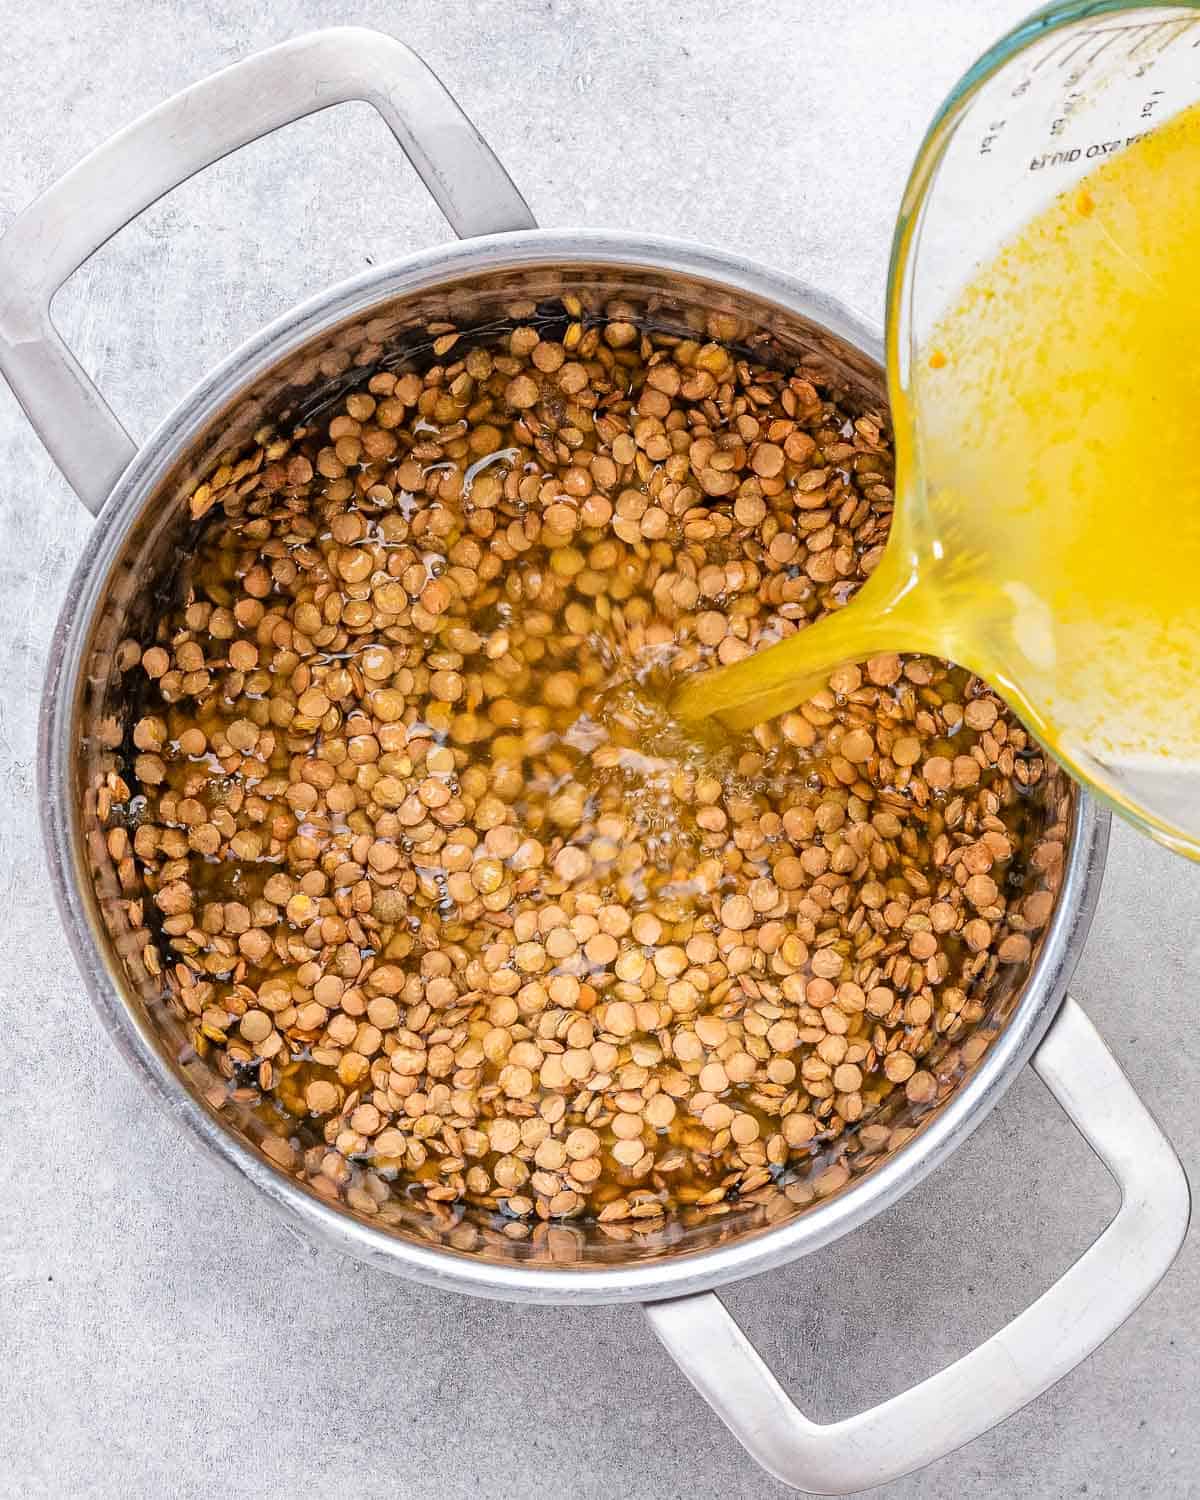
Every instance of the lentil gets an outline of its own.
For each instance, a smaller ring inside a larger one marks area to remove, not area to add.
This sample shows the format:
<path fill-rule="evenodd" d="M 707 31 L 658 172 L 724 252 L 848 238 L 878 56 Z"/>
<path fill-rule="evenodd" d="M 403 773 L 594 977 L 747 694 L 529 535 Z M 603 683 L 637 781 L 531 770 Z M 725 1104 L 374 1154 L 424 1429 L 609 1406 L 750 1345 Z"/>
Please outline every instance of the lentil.
<path fill-rule="evenodd" d="M 818 1155 L 890 1100 L 926 1107 L 943 1091 L 938 1048 L 969 1039 L 996 966 L 1027 963 L 1050 912 L 1063 846 L 1047 839 L 1029 860 L 1037 890 L 1006 880 L 1025 838 L 1026 792 L 1049 772 L 1021 727 L 984 685 L 942 662 L 886 654 L 837 671 L 812 702 L 738 740 L 677 726 L 663 709 L 680 674 L 733 660 L 843 604 L 877 559 L 892 515 L 891 457 L 881 413 L 852 418 L 830 392 L 721 346 L 649 333 L 618 314 L 552 339 L 523 324 L 500 347 L 470 347 L 443 324 L 428 372 L 377 372 L 321 425 L 270 436 L 233 483 L 197 489 L 192 513 L 208 517 L 179 601 L 140 656 L 142 715 L 130 726 L 129 795 L 145 799 L 119 839 L 157 916 L 157 958 L 174 1007 L 233 1091 L 253 1092 L 281 1137 L 270 1154 L 365 1213 L 409 1188 L 434 1203 L 466 1201 L 517 1219 L 644 1220 L 697 1203 L 706 1211 L 818 1158 L 817 1194 L 837 1190 L 849 1170 Z"/>

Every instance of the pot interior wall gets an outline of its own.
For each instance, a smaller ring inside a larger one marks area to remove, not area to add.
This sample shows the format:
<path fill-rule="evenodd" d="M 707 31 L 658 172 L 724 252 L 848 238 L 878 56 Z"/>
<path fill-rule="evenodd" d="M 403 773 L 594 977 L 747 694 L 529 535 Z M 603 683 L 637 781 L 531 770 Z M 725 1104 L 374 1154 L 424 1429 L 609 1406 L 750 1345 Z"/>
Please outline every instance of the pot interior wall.
<path fill-rule="evenodd" d="M 325 331 L 274 365 L 187 443 L 168 478 L 145 503 L 106 582 L 75 704 L 75 806 L 79 854 L 87 873 L 94 937 L 133 1016 L 177 1077 L 242 1145 L 304 1181 L 303 1156 L 288 1149 L 284 1124 L 255 1114 L 197 1045 L 194 1020 L 179 1002 L 178 985 L 157 943 L 151 900 L 142 901 L 135 866 L 115 828 L 127 824 L 138 805 L 122 796 L 122 778 L 131 789 L 138 647 L 151 644 L 159 618 L 179 592 L 179 565 L 222 508 L 204 509 L 216 491 L 253 491 L 257 472 L 238 467 L 266 430 L 289 431 L 321 414 L 380 369 L 423 370 L 434 361 L 433 342 L 451 330 L 462 330 L 457 357 L 473 342 L 493 343 L 512 327 L 533 321 L 561 331 L 569 319 L 622 315 L 686 337 L 717 338 L 762 360 L 799 369 L 854 410 L 886 411 L 882 372 L 871 358 L 794 313 L 712 284 L 635 268 L 581 265 L 568 269 L 529 267 L 462 280 L 379 304 L 368 317 Z M 974 993 L 986 1000 L 986 1015 L 976 1026 L 940 1038 L 922 1065 L 936 1075 L 939 1093 L 929 1105 L 915 1109 L 898 1088 L 881 1107 L 831 1143 L 822 1143 L 748 1196 L 691 1210 L 667 1221 L 523 1223 L 453 1204 L 433 1205 L 401 1197 L 386 1202 L 370 1221 L 395 1236 L 493 1260 L 571 1267 L 610 1266 L 713 1247 L 732 1238 L 761 1234 L 834 1192 L 847 1192 L 924 1128 L 982 1057 L 1018 1003 L 1039 950 L 1028 963 L 998 966 L 993 959 L 974 982 Z M 1028 844 L 1013 862 L 1008 891 L 1057 890 L 1074 815 L 1073 792 L 1052 765 L 1031 795 Z"/>

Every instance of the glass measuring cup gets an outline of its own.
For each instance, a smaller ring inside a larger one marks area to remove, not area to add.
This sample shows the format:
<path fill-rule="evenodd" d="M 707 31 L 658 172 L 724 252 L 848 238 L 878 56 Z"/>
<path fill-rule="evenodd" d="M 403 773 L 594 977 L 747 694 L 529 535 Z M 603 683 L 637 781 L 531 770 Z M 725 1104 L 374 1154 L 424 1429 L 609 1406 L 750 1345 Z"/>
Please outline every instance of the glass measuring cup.
<path fill-rule="evenodd" d="M 1200 857 L 1200 709 L 1190 688 L 1200 681 L 1200 600 L 1184 605 L 1181 560 L 1200 545 L 1200 493 L 1174 517 L 1154 511 L 1159 551 L 1135 564 L 1116 546 L 1111 568 L 1075 567 L 1087 549 L 1066 547 L 1052 558 L 1056 501 L 1088 524 L 1079 503 L 1100 491 L 1093 468 L 1091 490 L 1069 493 L 1072 457 L 1097 438 L 1096 419 L 1122 417 L 1112 393 L 1075 379 L 1102 376 L 1109 354 L 1045 389 L 1074 420 L 1040 456 L 1059 468 L 1060 484 L 1031 488 L 1024 519 L 1043 550 L 1023 559 L 1039 589 L 1026 588 L 1019 558 L 998 560 L 1018 507 L 1006 501 L 987 511 L 988 485 L 971 488 L 987 465 L 986 451 L 955 461 L 940 408 L 953 405 L 930 372 L 946 361 L 937 340 L 946 334 L 948 310 L 974 298 L 975 332 L 999 339 L 1026 331 L 1019 324 L 1022 292 L 1038 278 L 1040 252 L 1059 273 L 1072 269 L 1069 257 L 1053 260 L 1073 213 L 1088 215 L 1094 206 L 1085 177 L 1200 98 L 1200 8 L 1193 4 L 1073 2 L 1045 7 L 996 44 L 962 79 L 932 124 L 910 177 L 897 227 L 889 279 L 888 361 L 897 455 L 896 515 L 884 561 L 848 608 L 764 652 L 685 686 L 675 704 L 683 718 L 713 712 L 741 728 L 807 699 L 833 664 L 889 650 L 930 652 L 956 660 L 994 683 L 1053 754 L 1117 810 L 1175 849 Z M 1090 303 L 1063 277 L 1058 301 L 1030 300 L 1043 350 L 1060 337 L 1088 341 L 1078 311 L 1095 311 L 1098 281 L 1087 260 Z M 1098 212 L 1089 230 L 1128 277 L 1153 281 L 1123 243 L 1125 225 Z M 1195 423 L 1184 397 L 1200 385 L 1190 364 L 1187 381 L 1165 397 L 1170 421 Z M 1137 327 L 1163 323 L 1163 299 L 1138 291 Z M 1153 594 L 1155 561 L 1166 556 L 1162 588 L 1182 606 L 1173 616 Z M 1130 669 L 1131 654 L 1150 642 L 1156 630 L 1141 678 Z M 1156 372 L 1176 359 L 1169 330 Z M 1156 669 L 1170 694 L 1146 697 Z M 1168 234 L 1175 205 L 1162 198 L 1162 229 Z M 1180 206 L 1196 221 L 1200 190 Z M 1151 710 L 1132 733 L 1134 702 Z M 1152 182 L 1160 196 L 1175 176 L 1163 172 Z M 1135 507 L 1161 503 L 1159 495 L 1134 495 Z M 995 361 L 986 378 L 1004 380 L 1008 372 Z M 1150 147 L 1141 144 L 1130 160 L 1141 165 Z M 1007 281 L 986 278 L 1007 264 Z M 1011 463 L 1013 447 L 996 449 Z"/>

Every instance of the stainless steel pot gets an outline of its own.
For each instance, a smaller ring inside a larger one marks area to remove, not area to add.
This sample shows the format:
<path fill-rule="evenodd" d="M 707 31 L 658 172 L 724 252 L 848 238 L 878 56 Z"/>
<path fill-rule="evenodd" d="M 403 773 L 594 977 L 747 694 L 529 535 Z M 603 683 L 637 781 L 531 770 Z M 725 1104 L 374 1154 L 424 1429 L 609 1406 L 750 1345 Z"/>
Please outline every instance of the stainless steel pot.
<path fill-rule="evenodd" d="M 590 231 L 540 231 L 506 173 L 436 78 L 399 42 L 365 30 L 337 29 L 299 38 L 228 68 L 160 106 L 94 152 L 21 215 L 0 244 L 0 367 L 58 465 L 97 520 L 59 621 L 43 707 L 40 766 L 45 839 L 58 904 L 87 987 L 103 1024 L 139 1076 L 184 1127 L 304 1233 L 381 1269 L 473 1295 L 550 1302 L 640 1301 L 655 1332 L 693 1383 L 756 1459 L 787 1484 L 819 1493 L 849 1493 L 909 1472 L 972 1439 L 1058 1380 L 1119 1326 L 1164 1275 L 1184 1237 L 1190 1205 L 1186 1180 L 1173 1150 L 1066 988 L 1095 908 L 1107 837 L 1107 817 L 1079 794 L 1066 793 L 1043 808 L 1045 827 L 1066 841 L 1054 913 L 1027 971 L 994 987 L 992 1008 L 972 1047 L 941 1056 L 939 1101 L 918 1119 L 896 1115 L 887 1131 L 842 1142 L 840 1190 L 735 1206 L 724 1216 L 645 1235 L 572 1227 L 516 1243 L 449 1210 L 437 1221 L 401 1217 L 386 1227 L 324 1201 L 271 1162 L 247 1121 L 231 1115 L 162 1004 L 162 983 L 117 898 L 123 875 L 103 839 L 107 779 L 118 763 L 128 661 L 123 644 L 154 621 L 157 583 L 195 536 L 186 496 L 264 422 L 328 402 L 375 362 L 417 356 L 434 323 L 474 326 L 518 314 L 544 298 L 633 301 L 642 316 L 702 328 L 712 319 L 757 350 L 802 362 L 853 398 L 882 400 L 880 339 L 837 303 L 788 278 L 718 251 L 674 241 Z M 229 151 L 291 120 L 348 99 L 367 99 L 382 114 L 462 240 L 337 285 L 270 325 L 193 390 L 139 449 L 51 326 L 51 294 L 110 235 L 170 188 Z M 966 1139 L 1029 1061 L 1122 1188 L 1120 1212 L 1087 1253 L 1019 1318 L 959 1362 L 875 1409 L 824 1427 L 797 1412 L 725 1309 L 714 1287 L 780 1266 L 838 1238 L 893 1203 Z"/>

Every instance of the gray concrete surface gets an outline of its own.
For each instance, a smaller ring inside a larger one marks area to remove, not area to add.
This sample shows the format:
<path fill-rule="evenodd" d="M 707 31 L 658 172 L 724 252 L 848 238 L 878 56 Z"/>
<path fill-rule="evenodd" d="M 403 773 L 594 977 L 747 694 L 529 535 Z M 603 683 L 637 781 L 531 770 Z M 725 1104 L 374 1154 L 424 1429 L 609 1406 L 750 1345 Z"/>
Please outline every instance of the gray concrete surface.
<path fill-rule="evenodd" d="M 754 1468 L 652 1340 L 636 1310 L 535 1310 L 449 1298 L 301 1247 L 156 1114 L 92 1020 L 51 906 L 36 830 L 33 716 L 52 626 L 88 525 L 4 389 L 0 395 L 0 1496 L 294 1500 L 555 1496 L 592 1500 L 769 1500 L 786 1492 Z M 254 48 L 336 19 L 389 28 L 424 52 L 492 140 L 544 224 L 632 226 L 726 244 L 796 273 L 878 316 L 893 212 L 921 129 L 948 85 L 1027 0 L 827 0 L 823 3 L 470 0 L 4 0 L 0 7 L 0 226 L 89 147 L 175 89 Z M 803 1264 L 734 1288 L 728 1300 L 799 1401 L 826 1420 L 888 1395 L 958 1355 L 1021 1309 L 1085 1246 L 1114 1207 L 1108 1180 L 1029 1074 L 951 1162 L 885 1217 Z M 445 238 L 445 228 L 377 119 L 355 106 L 286 131 L 206 173 L 115 239 L 59 298 L 59 323 L 135 432 L 142 432 L 208 365 L 290 302 L 334 279 Z M 1105 1348 L 1043 1399 L 961 1453 L 879 1494 L 892 1498 L 1198 1495 L 1200 1243 L 1193 1240 L 1163 1288 Z M 1200 1146 L 1196 1101 L 1199 872 L 1118 829 L 1101 908 L 1075 989 L 1194 1170 Z"/>

